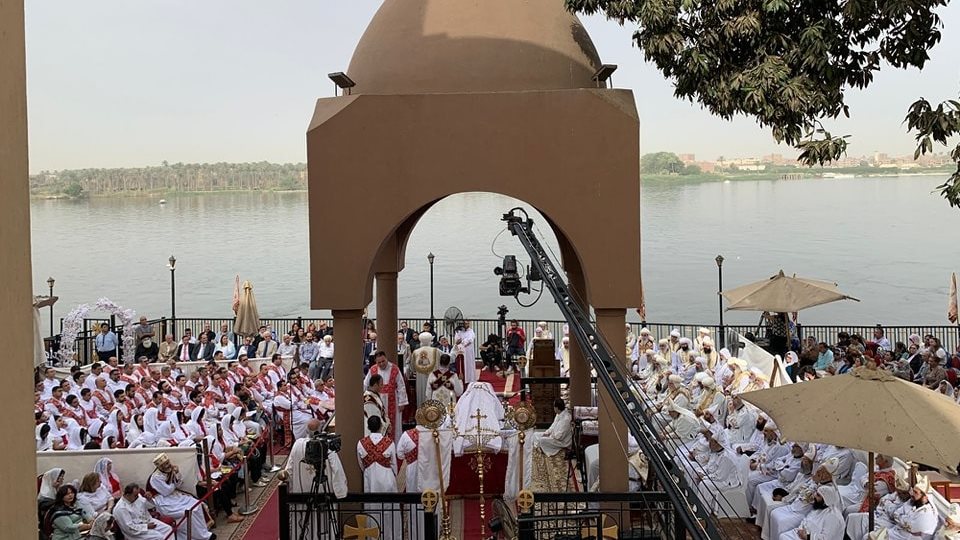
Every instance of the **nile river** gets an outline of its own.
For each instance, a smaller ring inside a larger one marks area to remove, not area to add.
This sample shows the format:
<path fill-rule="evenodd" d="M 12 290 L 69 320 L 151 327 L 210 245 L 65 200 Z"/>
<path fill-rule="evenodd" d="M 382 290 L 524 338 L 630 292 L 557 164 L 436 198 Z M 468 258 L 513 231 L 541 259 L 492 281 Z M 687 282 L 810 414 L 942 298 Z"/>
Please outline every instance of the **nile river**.
<path fill-rule="evenodd" d="M 643 275 L 649 321 L 711 323 L 718 319 L 716 254 L 723 254 L 725 289 L 770 276 L 780 269 L 797 275 L 836 281 L 845 292 L 862 300 L 817 307 L 801 314 L 801 323 L 947 324 L 945 316 L 950 271 L 960 271 L 960 210 L 952 209 L 932 189 L 942 181 L 940 177 L 901 177 L 776 181 L 748 181 L 693 183 L 655 181 L 643 184 L 642 222 Z M 168 197 L 167 205 L 159 205 L 159 197 L 35 201 L 31 204 L 34 291 L 46 295 L 46 277 L 56 277 L 57 318 L 78 304 L 106 297 L 152 318 L 170 314 L 170 273 L 166 266 L 169 255 L 176 255 L 177 312 L 180 317 L 229 315 L 235 274 L 253 283 L 261 315 L 277 317 L 308 315 L 308 210 L 306 193 L 223 193 Z M 493 318 L 502 298 L 496 296 L 498 278 L 491 273 L 504 253 L 523 254 L 518 242 L 503 231 L 500 215 L 518 202 L 495 194 L 468 193 L 442 200 L 421 219 L 408 244 L 406 266 L 399 279 L 400 315 L 425 316 L 429 313 L 429 270 L 426 253 L 435 253 L 435 310 L 438 318 L 449 305 L 459 306 L 469 317 Z M 547 294 L 532 308 L 520 308 L 512 298 L 506 303 L 516 318 L 560 318 Z M 728 313 L 727 322 L 755 322 L 756 314 Z M 617 242 L 617 231 L 611 231 L 603 241 Z M 547 242 L 557 251 L 551 232 Z"/>

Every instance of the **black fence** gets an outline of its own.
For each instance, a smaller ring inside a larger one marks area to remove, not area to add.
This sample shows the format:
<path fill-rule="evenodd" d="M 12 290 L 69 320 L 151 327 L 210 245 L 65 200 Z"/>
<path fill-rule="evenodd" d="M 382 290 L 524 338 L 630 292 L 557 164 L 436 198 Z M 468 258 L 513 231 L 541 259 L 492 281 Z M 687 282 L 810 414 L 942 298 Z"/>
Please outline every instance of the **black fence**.
<path fill-rule="evenodd" d="M 637 335 L 642 327 L 648 328 L 654 338 L 667 337 L 672 330 L 676 329 L 684 336 L 695 338 L 700 327 L 709 329 L 717 342 L 724 344 L 724 336 L 732 332 L 744 334 L 751 333 L 762 338 L 766 329 L 759 325 L 726 325 L 722 328 L 714 324 L 668 323 L 649 322 L 645 323 L 630 323 Z M 234 318 L 210 317 L 206 318 L 178 318 L 174 320 L 164 318 L 147 321 L 154 329 L 156 342 L 161 342 L 166 334 L 172 334 L 177 342 L 188 327 L 196 336 L 207 324 L 215 332 L 219 332 L 224 323 L 232 333 Z M 932 335 L 938 338 L 945 349 L 953 353 L 960 344 L 960 326 L 921 325 L 909 326 L 883 326 L 885 337 L 892 343 L 902 342 L 906 343 L 910 335 Z M 836 343 L 838 333 L 858 334 L 868 341 L 872 339 L 877 325 L 797 325 L 795 331 L 797 340 L 812 337 L 819 342 Z M 100 324 L 106 322 L 117 335 L 122 335 L 122 327 L 112 318 L 84 318 L 82 329 L 77 338 L 76 346 L 79 363 L 86 364 L 96 359 L 95 338 Z M 295 323 L 305 329 L 311 324 L 318 326 L 322 322 L 332 325 L 334 320 L 327 318 L 300 318 L 261 318 L 261 324 L 266 325 L 279 334 L 288 332 Z M 500 327 L 498 319 L 470 319 L 477 338 L 477 344 L 482 343 L 488 335 L 499 333 Z M 566 322 L 557 320 L 544 321 L 559 346 Z M 406 322 L 410 328 L 419 331 L 424 323 L 430 322 L 430 318 L 399 318 L 398 322 Z M 538 320 L 519 320 L 529 340 L 534 337 Z M 443 319 L 435 319 L 437 334 L 452 336 L 454 329 L 444 323 Z M 55 338 L 47 341 L 55 350 L 59 341 Z M 393 345 L 393 335 L 380 333 Z M 239 337 L 235 335 L 235 344 L 240 345 Z"/>
<path fill-rule="evenodd" d="M 279 507 L 279 536 L 281 540 L 339 540 L 343 538 L 379 538 L 436 540 L 438 536 L 438 521 L 435 512 L 425 510 L 421 503 L 419 493 L 352 493 L 339 500 L 328 498 L 324 494 L 290 493 L 286 484 L 281 484 L 278 491 Z"/>
<path fill-rule="evenodd" d="M 487 533 L 499 537 L 523 540 L 547 540 L 617 538 L 624 539 L 686 539 L 686 531 L 677 516 L 668 496 L 662 492 L 651 491 L 635 493 L 536 493 L 532 507 L 526 513 L 502 515 L 498 512 L 488 516 Z M 435 510 L 422 507 L 419 493 L 352 493 L 339 500 L 303 493 L 290 493 L 286 484 L 279 486 L 280 540 L 359 538 L 380 538 L 437 540 L 442 528 Z M 453 531 L 455 537 L 461 531 Z"/>

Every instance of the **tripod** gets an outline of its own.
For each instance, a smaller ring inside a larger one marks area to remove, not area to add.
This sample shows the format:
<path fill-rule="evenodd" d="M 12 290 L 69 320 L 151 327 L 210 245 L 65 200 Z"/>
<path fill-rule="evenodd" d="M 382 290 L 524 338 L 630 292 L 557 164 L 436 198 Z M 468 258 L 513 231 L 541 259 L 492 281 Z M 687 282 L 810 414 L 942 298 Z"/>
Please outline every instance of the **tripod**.
<path fill-rule="evenodd" d="M 323 457 L 319 465 L 314 465 L 315 473 L 311 486 L 310 495 L 306 510 L 299 526 L 298 540 L 304 540 L 325 537 L 328 532 L 332 532 L 332 539 L 339 539 L 341 535 L 337 513 L 334 509 L 335 497 L 326 473 L 327 454 L 325 446 L 322 453 Z M 313 534 L 309 534 L 309 525 L 315 518 L 317 526 Z M 324 525 L 324 516 L 327 523 Z M 322 526 L 327 530 L 321 530 Z"/>

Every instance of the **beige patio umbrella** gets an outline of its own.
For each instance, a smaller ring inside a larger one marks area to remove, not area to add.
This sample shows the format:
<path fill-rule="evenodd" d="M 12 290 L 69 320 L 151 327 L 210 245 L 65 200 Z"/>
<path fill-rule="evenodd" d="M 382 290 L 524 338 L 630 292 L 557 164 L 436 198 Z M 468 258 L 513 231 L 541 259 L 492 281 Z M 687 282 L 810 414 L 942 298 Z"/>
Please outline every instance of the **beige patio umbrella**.
<path fill-rule="evenodd" d="M 237 334 L 243 336 L 254 336 L 260 328 L 260 318 L 258 312 L 255 298 L 252 290 L 252 286 L 249 281 L 244 281 L 238 309 L 236 315 L 234 331 Z"/>
<path fill-rule="evenodd" d="M 932 466 L 953 473 L 960 461 L 960 413 L 954 401 L 939 393 L 896 377 L 883 370 L 861 367 L 848 374 L 741 394 L 742 399 L 755 405 L 773 419 L 785 440 L 826 443 L 870 452 L 869 487 L 872 496 L 873 476 L 873 453 L 880 453 Z"/>
<path fill-rule="evenodd" d="M 958 305 L 958 295 L 956 274 L 952 272 L 951 279 L 950 290 L 948 300 L 948 314 L 947 312 L 948 320 L 952 323 L 958 323 L 958 311 L 960 311 L 960 305 Z"/>
<path fill-rule="evenodd" d="M 778 274 L 767 279 L 719 293 L 728 301 L 727 310 L 764 311 L 779 313 L 789 313 L 832 302 L 846 299 L 860 301 L 839 291 L 836 283 L 785 275 L 782 269 Z"/>

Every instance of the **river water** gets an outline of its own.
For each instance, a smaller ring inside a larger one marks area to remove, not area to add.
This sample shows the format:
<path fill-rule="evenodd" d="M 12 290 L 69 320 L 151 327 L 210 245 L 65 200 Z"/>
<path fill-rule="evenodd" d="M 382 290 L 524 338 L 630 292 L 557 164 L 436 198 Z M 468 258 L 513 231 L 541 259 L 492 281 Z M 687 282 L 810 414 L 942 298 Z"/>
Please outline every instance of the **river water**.
<path fill-rule="evenodd" d="M 718 319 L 716 254 L 723 254 L 725 289 L 764 278 L 779 271 L 838 282 L 843 291 L 862 300 L 817 307 L 801 314 L 801 323 L 900 324 L 947 324 L 945 314 L 950 271 L 960 271 L 960 211 L 950 208 L 933 190 L 942 180 L 941 176 L 687 183 L 680 181 L 645 181 L 642 199 L 643 275 L 649 321 L 711 323 Z M 220 193 L 168 197 L 167 205 L 159 205 L 159 197 L 90 199 L 82 201 L 38 200 L 31 203 L 34 292 L 45 295 L 47 276 L 56 277 L 57 318 L 81 303 L 106 297 L 152 318 L 170 313 L 170 273 L 166 266 L 169 255 L 176 255 L 177 314 L 181 317 L 228 317 L 235 274 L 253 283 L 261 315 L 275 317 L 326 314 L 309 310 L 308 287 L 307 197 L 305 193 Z M 504 253 L 523 254 L 519 243 L 503 230 L 500 214 L 521 202 L 484 192 L 452 196 L 436 204 L 421 220 L 408 242 L 406 267 L 399 277 L 400 316 L 429 315 L 429 252 L 435 253 L 435 310 L 438 317 L 452 304 L 475 318 L 495 318 L 498 278 L 491 273 Z M 512 299 L 505 301 L 515 318 L 560 318 L 547 293 L 534 307 L 522 308 Z M 756 313 L 727 313 L 726 322 L 756 322 Z M 541 226 L 553 251 L 558 252 L 552 232 Z M 614 231 L 605 241 L 617 241 Z"/>

